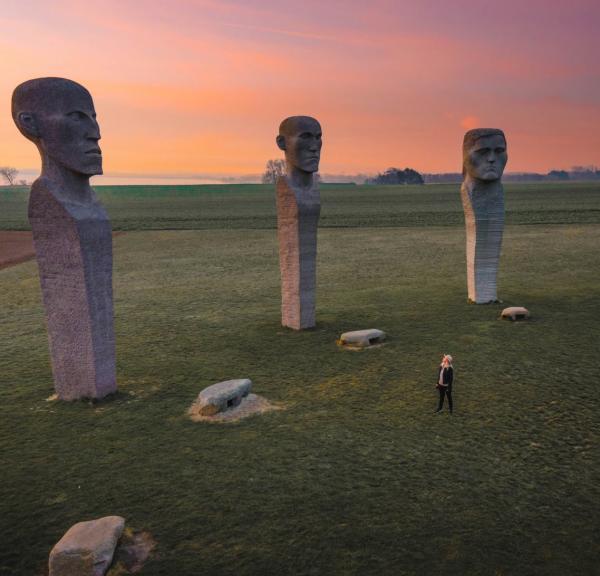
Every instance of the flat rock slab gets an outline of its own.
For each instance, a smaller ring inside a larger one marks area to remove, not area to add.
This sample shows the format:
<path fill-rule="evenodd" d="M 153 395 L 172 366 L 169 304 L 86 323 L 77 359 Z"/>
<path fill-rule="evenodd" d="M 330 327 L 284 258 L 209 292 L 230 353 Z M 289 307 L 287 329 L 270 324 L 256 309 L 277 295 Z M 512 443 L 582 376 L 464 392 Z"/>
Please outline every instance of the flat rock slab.
<path fill-rule="evenodd" d="M 509 319 L 512 321 L 528 319 L 530 315 L 529 311 L 523 307 L 508 307 L 503 310 L 501 314 L 501 318 L 505 319 Z"/>
<path fill-rule="evenodd" d="M 217 383 L 202 390 L 198 396 L 190 409 L 190 413 L 193 412 L 201 416 L 211 416 L 238 406 L 244 397 L 248 395 L 252 386 L 251 379 L 235 379 Z"/>
<path fill-rule="evenodd" d="M 270 402 L 265 398 L 251 393 L 244 397 L 238 405 L 223 412 L 219 412 L 212 415 L 201 415 L 195 410 L 193 405 L 187 413 L 194 422 L 226 423 L 234 422 L 255 414 L 260 414 L 275 410 L 283 410 L 284 406 Z"/>
<path fill-rule="evenodd" d="M 109 516 L 95 520 L 77 523 L 71 527 L 54 547 L 50 553 L 49 562 L 49 576 L 104 576 L 112 561 L 116 545 L 123 531 L 125 523 L 124 518 L 117 516 Z"/>
<path fill-rule="evenodd" d="M 382 343 L 385 339 L 386 335 L 383 331 L 376 329 L 366 329 L 364 330 L 353 331 L 344 333 L 340 336 L 339 342 L 343 346 L 358 348 L 364 348 Z"/>

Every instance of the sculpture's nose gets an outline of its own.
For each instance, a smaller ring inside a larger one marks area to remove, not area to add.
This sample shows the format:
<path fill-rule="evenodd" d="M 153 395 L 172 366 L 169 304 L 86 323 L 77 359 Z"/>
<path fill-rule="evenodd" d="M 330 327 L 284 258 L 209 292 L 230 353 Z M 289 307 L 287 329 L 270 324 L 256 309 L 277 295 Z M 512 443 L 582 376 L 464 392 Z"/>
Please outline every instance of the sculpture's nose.
<path fill-rule="evenodd" d="M 88 127 L 87 136 L 89 139 L 96 140 L 96 141 L 101 139 L 101 137 L 99 125 L 95 118 L 93 118 L 92 117 L 90 126 Z"/>
<path fill-rule="evenodd" d="M 310 139 L 310 142 L 309 147 L 311 151 L 318 151 L 321 149 L 322 143 L 320 136 L 316 135 L 312 135 Z"/>

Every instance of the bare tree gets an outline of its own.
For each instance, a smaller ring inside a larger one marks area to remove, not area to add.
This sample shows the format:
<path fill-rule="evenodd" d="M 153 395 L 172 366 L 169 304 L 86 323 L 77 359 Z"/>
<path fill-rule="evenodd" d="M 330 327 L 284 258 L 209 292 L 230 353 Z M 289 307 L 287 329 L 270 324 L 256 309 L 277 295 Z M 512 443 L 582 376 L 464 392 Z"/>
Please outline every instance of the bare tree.
<path fill-rule="evenodd" d="M 18 170 L 13 167 L 3 166 L 5 167 L 0 167 L 0 175 L 4 177 L 10 186 L 14 185 L 15 179 L 18 174 Z"/>
<path fill-rule="evenodd" d="M 271 184 L 276 183 L 278 178 L 284 175 L 286 170 L 286 165 L 284 159 L 271 159 L 267 161 L 265 171 L 262 176 L 262 182 L 265 184 Z"/>

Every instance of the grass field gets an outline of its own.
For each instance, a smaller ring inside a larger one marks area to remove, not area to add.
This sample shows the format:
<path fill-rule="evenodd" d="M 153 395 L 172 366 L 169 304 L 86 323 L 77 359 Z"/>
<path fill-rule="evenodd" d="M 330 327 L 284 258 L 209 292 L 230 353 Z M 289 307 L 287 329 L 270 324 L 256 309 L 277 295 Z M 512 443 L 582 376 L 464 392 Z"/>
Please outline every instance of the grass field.
<path fill-rule="evenodd" d="M 159 189 L 99 189 L 117 227 L 132 231 L 116 238 L 114 275 L 119 397 L 99 404 L 46 402 L 53 386 L 35 261 L 0 270 L 0 470 L 0 575 L 42 574 L 51 547 L 74 522 L 110 514 L 123 515 L 129 526 L 150 531 L 158 543 L 155 555 L 140 573 L 144 575 L 524 575 L 598 575 L 600 515 L 600 441 L 598 353 L 600 340 L 600 188 L 580 183 L 571 187 L 507 186 L 507 225 L 498 289 L 504 305 L 467 305 L 462 218 L 456 187 L 387 188 L 323 190 L 323 226 L 319 231 L 317 329 L 298 333 L 280 328 L 279 277 L 272 192 L 263 187 L 176 191 L 174 199 Z M 217 380 L 251 377 L 255 392 L 286 405 L 285 409 L 224 426 L 190 422 L 184 412 L 201 389 Z M 435 415 L 434 371 L 444 351 L 455 356 L 455 415 Z M 377 326 L 390 336 L 385 346 L 357 353 L 339 349 L 334 342 L 342 331 Z M 25 227 L 23 193 L 0 193 L 1 227 Z M 524 305 L 533 312 L 530 323 L 511 323 L 497 319 L 502 306 Z"/>
<path fill-rule="evenodd" d="M 98 195 L 107 207 L 115 230 L 182 229 L 268 229 L 277 227 L 273 187 L 261 185 L 207 186 L 141 186 L 97 187 Z M 322 202 L 321 227 L 463 226 L 463 218 L 458 184 L 419 186 L 367 186 L 321 185 Z M 600 182 L 569 182 L 565 183 L 506 184 L 507 224 L 600 223 Z M 0 188 L 0 230 L 24 230 L 29 228 L 27 220 L 27 188 Z"/>

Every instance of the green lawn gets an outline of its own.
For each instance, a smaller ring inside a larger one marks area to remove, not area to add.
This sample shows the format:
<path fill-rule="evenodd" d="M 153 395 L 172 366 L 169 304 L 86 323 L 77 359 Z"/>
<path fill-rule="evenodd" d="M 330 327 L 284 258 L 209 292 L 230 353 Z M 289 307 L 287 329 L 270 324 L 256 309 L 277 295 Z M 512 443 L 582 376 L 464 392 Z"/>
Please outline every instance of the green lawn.
<path fill-rule="evenodd" d="M 100 404 L 45 402 L 53 390 L 36 264 L 31 262 L 0 271 L 0 470 L 0 575 L 41 575 L 51 547 L 73 522 L 111 514 L 123 515 L 131 528 L 149 530 L 158 542 L 156 554 L 140 575 L 358 575 L 598 575 L 600 512 L 599 408 L 600 228 L 597 221 L 600 191 L 589 184 L 572 190 L 519 187 L 506 193 L 511 224 L 506 229 L 498 288 L 505 305 L 524 305 L 532 311 L 532 321 L 515 324 L 497 319 L 503 305 L 467 305 L 463 226 L 442 226 L 461 214 L 455 187 L 389 190 L 375 187 L 376 206 L 355 189 L 323 191 L 324 226 L 319 232 L 317 329 L 299 333 L 280 328 L 279 275 L 271 193 L 261 187 L 193 195 L 174 203 L 159 191 L 146 197 L 127 192 L 121 201 L 117 189 L 101 191 L 115 221 L 124 228 L 162 226 L 171 205 L 173 218 L 189 213 L 193 230 L 132 231 L 115 239 L 115 309 L 120 397 Z M 190 422 L 184 412 L 202 388 L 218 380 L 251 377 L 256 392 L 288 408 L 225 426 Z M 435 415 L 434 371 L 443 352 L 455 356 L 455 415 Z M 358 353 L 339 349 L 334 342 L 342 331 L 376 326 L 390 335 L 387 345 Z M 538 225 L 514 225 L 528 219 L 523 213 L 547 217 Z M 147 202 L 161 212 L 136 215 L 134 210 Z M 573 223 L 552 224 L 557 214 L 572 214 Z M 431 219 L 407 224 L 415 213 Z M 261 224 L 235 229 L 241 221 Z"/>
<path fill-rule="evenodd" d="M 200 186 L 96 186 L 99 197 L 108 208 L 114 230 L 173 229 L 267 229 L 276 227 L 274 187 L 262 185 L 204 185 Z M 458 184 L 417 186 L 363 186 L 321 185 L 322 202 L 321 227 L 462 226 L 463 218 Z M 507 224 L 600 223 L 600 182 L 568 182 L 562 183 L 506 184 Z M 27 221 L 27 188 L 0 188 L 0 230 L 22 230 L 30 228 Z"/>

